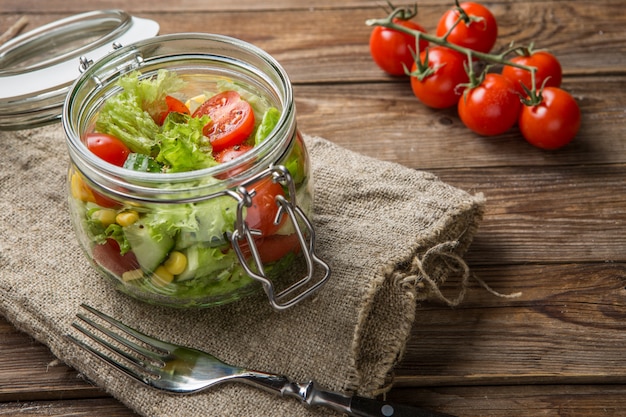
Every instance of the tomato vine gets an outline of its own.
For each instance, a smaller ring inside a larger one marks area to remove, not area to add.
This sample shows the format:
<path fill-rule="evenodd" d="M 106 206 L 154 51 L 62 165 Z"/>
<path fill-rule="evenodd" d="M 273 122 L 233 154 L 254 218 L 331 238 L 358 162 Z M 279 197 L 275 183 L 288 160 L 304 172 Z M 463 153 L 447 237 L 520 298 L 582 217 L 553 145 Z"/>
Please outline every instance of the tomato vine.
<path fill-rule="evenodd" d="M 557 59 L 546 51 L 534 50 L 534 45 L 523 46 L 512 43 L 501 53 L 490 53 L 497 37 L 497 26 L 495 18 L 488 9 L 479 3 L 467 2 L 459 4 L 459 0 L 455 0 L 455 5 L 444 14 L 439 22 L 436 35 L 428 33 L 420 26 L 416 29 L 407 23 L 417 15 L 417 4 L 411 9 L 406 7 L 396 8 L 389 3 L 392 11 L 384 18 L 366 20 L 366 24 L 373 27 L 384 28 L 404 36 L 409 35 L 414 42 L 412 66 L 402 63 L 405 75 L 411 75 L 411 83 L 416 96 L 427 105 L 436 108 L 442 108 L 453 103 L 449 87 L 445 90 L 441 86 L 433 87 L 438 76 L 441 83 L 459 80 L 458 69 L 452 77 L 453 70 L 449 68 L 443 69 L 446 65 L 459 65 L 452 58 L 447 62 L 441 56 L 442 52 L 437 49 L 438 59 L 429 59 L 429 51 L 435 51 L 437 47 L 446 48 L 466 57 L 465 67 L 468 83 L 457 84 L 457 88 L 464 89 L 463 99 L 467 99 L 473 89 L 485 86 L 485 78 L 494 66 L 503 66 L 502 74 L 497 76 L 504 78 L 495 84 L 492 76 L 490 80 L 492 85 L 497 84 L 500 90 L 512 91 L 524 107 L 558 107 L 548 106 L 542 93 L 545 87 L 559 88 L 561 80 L 561 67 Z M 427 94 L 447 94 L 446 100 L 426 99 Z M 486 65 L 479 74 L 475 72 L 474 62 L 481 62 Z M 459 110 L 467 114 L 465 103 L 459 103 Z M 466 123 L 469 128 L 480 134 L 489 135 L 480 129 L 475 129 Z M 579 111 L 577 120 L 572 120 L 573 125 L 580 126 Z M 486 32 L 473 38 L 480 27 Z M 369 44 L 373 55 L 376 45 Z M 535 129 L 535 136 L 541 133 L 540 129 Z M 562 114 L 554 114 L 555 118 L 562 118 Z M 525 136 L 528 141 L 535 144 L 537 140 L 530 140 Z M 529 129 L 521 129 L 523 134 Z M 501 134 L 506 128 L 497 131 Z M 570 141 L 562 140 L 565 144 Z M 510 81 L 511 85 L 505 85 Z M 510 103 L 510 97 L 506 100 Z"/>
<path fill-rule="evenodd" d="M 452 43 L 447 40 L 452 28 L 442 36 L 438 36 L 410 29 L 394 21 L 395 19 L 406 20 L 416 16 L 415 9 L 411 10 L 406 8 L 395 8 L 387 17 L 379 19 L 368 19 L 365 25 L 372 26 L 381 26 L 411 35 L 416 38 L 416 57 L 421 53 L 419 44 L 420 38 L 434 44 L 454 50 L 467 56 L 468 62 L 472 62 L 476 58 L 489 63 L 494 64 L 506 65 L 522 69 L 531 72 L 533 86 L 531 92 L 535 95 L 537 90 L 534 81 L 537 68 L 535 67 L 519 64 L 505 58 L 516 51 L 526 55 L 531 48 L 527 46 L 512 46 L 500 54 L 494 54 L 482 52 Z M 464 21 L 472 20 L 460 6 L 457 0 L 456 1 L 456 8 L 461 11 L 460 16 L 457 20 L 455 26 Z"/>

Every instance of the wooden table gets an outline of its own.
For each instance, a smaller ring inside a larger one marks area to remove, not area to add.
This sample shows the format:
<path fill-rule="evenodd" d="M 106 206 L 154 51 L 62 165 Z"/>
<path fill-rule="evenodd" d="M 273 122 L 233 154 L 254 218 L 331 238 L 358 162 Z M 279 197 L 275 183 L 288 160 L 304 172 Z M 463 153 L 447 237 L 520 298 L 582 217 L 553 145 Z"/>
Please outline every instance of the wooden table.
<path fill-rule="evenodd" d="M 413 95 L 406 79 L 386 77 L 370 60 L 365 19 L 384 16 L 383 1 L 343 0 L 274 1 L 150 0 L 121 1 L 3 0 L 0 15 L 0 33 L 25 14 L 31 28 L 78 12 L 115 7 L 160 22 L 162 34 L 189 31 L 216 32 L 240 38 L 264 48 L 282 63 L 294 82 L 301 131 L 328 139 L 355 151 L 435 173 L 446 182 L 471 192 L 483 192 L 488 200 L 485 219 L 466 258 L 473 272 L 500 293 L 522 292 L 522 297 L 511 299 L 495 297 L 473 281 L 464 302 L 455 309 L 432 303 L 421 305 L 404 360 L 396 368 L 391 400 L 424 406 L 461 416 L 606 416 L 626 414 L 626 29 L 624 0 L 518 0 L 494 0 L 487 3 L 500 24 L 499 48 L 513 41 L 549 49 L 560 59 L 564 69 L 563 87 L 576 96 L 584 116 L 581 131 L 573 143 L 558 152 L 545 152 L 527 145 L 516 129 L 493 139 L 475 136 L 461 124 L 454 110 L 436 111 L 424 107 Z M 51 415 L 128 416 L 134 413 L 78 377 L 76 371 L 56 361 L 48 349 L 0 318 L 0 415 Z M 419 20 L 430 32 L 452 1 L 419 0 Z M 453 297 L 453 282 L 443 289 Z"/>

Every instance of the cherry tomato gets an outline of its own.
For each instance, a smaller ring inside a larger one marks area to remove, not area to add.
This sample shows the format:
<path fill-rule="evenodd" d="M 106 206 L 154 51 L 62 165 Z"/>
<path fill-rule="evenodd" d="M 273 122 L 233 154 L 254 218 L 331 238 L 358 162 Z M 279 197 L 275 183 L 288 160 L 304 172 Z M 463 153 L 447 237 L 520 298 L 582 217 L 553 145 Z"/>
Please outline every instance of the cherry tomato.
<path fill-rule="evenodd" d="M 581 112 L 575 99 L 568 92 L 556 87 L 545 87 L 541 94 L 543 102 L 534 106 L 524 106 L 519 117 L 519 128 L 524 138 L 533 145 L 542 149 L 551 150 L 561 148 L 570 142 L 576 135 L 581 125 Z"/>
<path fill-rule="evenodd" d="M 214 155 L 215 160 L 220 163 L 223 163 L 231 161 L 253 149 L 253 147 L 245 144 L 241 144 L 230 147 L 223 150 Z M 220 179 L 225 179 L 236 175 L 248 169 L 250 166 L 238 166 L 238 167 L 228 171 L 227 175 L 217 175 L 216 177 Z"/>
<path fill-rule="evenodd" d="M 155 121 L 157 124 L 162 125 L 165 119 L 171 112 L 175 112 L 185 114 L 190 114 L 190 112 L 186 105 L 181 101 L 169 95 L 165 97 L 167 107 L 167 110 L 163 112 L 159 115 Z"/>
<path fill-rule="evenodd" d="M 203 115 L 208 115 L 211 120 L 205 127 L 203 131 L 204 135 L 208 137 L 213 147 L 213 152 L 218 152 L 228 147 L 240 144 L 245 141 L 252 132 L 254 128 L 255 119 L 253 111 L 249 103 L 241 99 L 240 95 L 234 91 L 225 91 L 210 98 L 202 104 L 199 107 L 193 114 L 194 117 L 199 117 Z"/>
<path fill-rule="evenodd" d="M 487 53 L 492 49 L 495 44 L 497 39 L 498 29 L 496 20 L 492 13 L 484 6 L 480 4 L 472 2 L 464 2 L 459 5 L 471 19 L 469 23 L 462 21 L 455 26 L 458 19 L 462 19 L 461 14 L 456 6 L 449 10 L 443 15 L 438 23 L 436 31 L 436 35 L 440 37 L 450 32 L 447 38 L 449 42 L 481 52 Z"/>
<path fill-rule="evenodd" d="M 264 263 L 268 263 L 278 261 L 290 252 L 298 253 L 301 249 L 300 243 L 297 234 L 296 233 L 288 235 L 275 235 L 269 236 L 256 242 L 258 252 L 261 259 Z"/>
<path fill-rule="evenodd" d="M 245 144 L 237 145 L 223 150 L 214 155 L 217 162 L 222 163 L 228 162 L 233 160 L 238 157 L 253 149 L 253 147 Z"/>
<path fill-rule="evenodd" d="M 102 267 L 117 276 L 121 276 L 125 272 L 137 269 L 140 267 L 136 257 L 133 252 L 128 252 L 121 256 L 119 244 L 114 239 L 108 238 L 104 244 L 98 244 L 93 247 L 92 255 L 95 262 Z"/>
<path fill-rule="evenodd" d="M 538 90 L 543 86 L 560 87 L 562 79 L 562 68 L 560 63 L 556 57 L 548 52 L 542 51 L 537 51 L 528 56 L 516 56 L 510 60 L 520 65 L 533 66 L 537 68 L 535 75 L 536 90 Z M 502 75 L 511 80 L 514 84 L 516 88 L 522 95 L 526 95 L 524 90 L 522 84 L 526 86 L 528 90 L 532 89 L 531 75 L 530 71 L 508 65 L 503 68 Z M 544 85 L 544 80 L 547 80 Z"/>
<path fill-rule="evenodd" d="M 278 225 L 274 223 L 278 210 L 278 206 L 275 201 L 276 195 L 285 195 L 284 191 L 281 185 L 272 181 L 271 178 L 265 178 L 254 184 L 253 188 L 256 194 L 252 199 L 252 206 L 247 208 L 245 220 L 250 228 L 260 230 L 264 236 L 274 235 L 286 220 L 285 216 Z"/>
<path fill-rule="evenodd" d="M 440 46 L 436 46 L 427 49 L 420 54 L 420 59 L 423 64 L 428 59 L 428 65 L 434 72 L 421 80 L 415 76 L 411 76 L 411 85 L 415 96 L 422 102 L 429 107 L 441 109 L 451 107 L 457 104 L 463 89 L 460 84 L 468 83 L 469 79 L 464 67 L 465 57 L 461 54 L 448 48 Z M 412 74 L 417 70 L 417 64 L 413 63 Z"/>
<path fill-rule="evenodd" d="M 94 202 L 101 207 L 108 208 L 116 208 L 121 206 L 121 203 L 118 202 L 92 189 L 91 190 L 94 198 Z"/>
<path fill-rule="evenodd" d="M 467 90 L 458 102 L 458 112 L 461 119 L 468 128 L 477 133 L 484 136 L 491 136 L 504 133 L 516 123 L 520 112 L 521 102 L 511 81 L 499 74 L 488 73 L 479 86 Z"/>
<path fill-rule="evenodd" d="M 370 54 L 377 65 L 383 70 L 389 74 L 394 75 L 405 75 L 405 67 L 408 71 L 414 62 L 414 56 L 416 53 L 416 44 L 415 37 L 411 35 L 391 29 L 378 26 L 372 30 L 369 43 Z M 426 32 L 424 28 L 418 24 L 409 20 L 394 19 L 394 23 L 401 25 L 410 29 Z M 419 47 L 422 52 L 428 45 L 427 41 L 420 38 Z"/>
<path fill-rule="evenodd" d="M 94 133 L 96 132 L 86 134 L 86 143 L 89 150 L 96 155 L 107 162 L 119 166 L 123 166 L 124 163 L 130 152 L 129 148 L 119 139 L 111 135 L 103 133 Z"/>
<path fill-rule="evenodd" d="M 248 208 L 245 220 L 250 228 L 262 231 L 262 236 L 254 235 L 254 241 L 261 260 L 265 263 L 273 262 L 280 259 L 290 252 L 297 252 L 301 249 L 297 234 L 283 235 L 275 234 L 284 224 L 288 219 L 284 216 L 278 225 L 274 223 L 278 210 L 275 200 L 277 195 L 284 195 L 283 187 L 278 184 L 273 182 L 269 177 L 256 183 L 253 187 L 256 193 L 252 200 L 252 206 Z M 251 254 L 249 246 L 246 241 L 241 241 L 240 246 L 245 258 L 249 258 Z"/>
<path fill-rule="evenodd" d="M 297 234 L 296 233 L 288 235 L 274 235 L 263 238 L 255 238 L 255 244 L 261 260 L 264 264 L 277 261 L 279 260 L 291 252 L 296 253 L 300 253 L 301 247 Z M 238 243 L 245 259 L 250 259 L 251 253 L 248 243 L 245 241 Z"/>

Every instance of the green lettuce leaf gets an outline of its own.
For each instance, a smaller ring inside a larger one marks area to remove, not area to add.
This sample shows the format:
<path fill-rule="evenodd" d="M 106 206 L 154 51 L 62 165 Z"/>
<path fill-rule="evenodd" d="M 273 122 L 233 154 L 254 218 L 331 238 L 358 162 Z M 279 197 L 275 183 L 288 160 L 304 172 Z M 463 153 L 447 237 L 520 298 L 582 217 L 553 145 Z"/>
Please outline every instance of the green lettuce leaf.
<path fill-rule="evenodd" d="M 280 111 L 274 107 L 270 107 L 263 116 L 261 123 L 258 127 L 255 134 L 255 138 L 254 145 L 256 146 L 266 139 L 277 124 L 280 118 Z"/>
<path fill-rule="evenodd" d="M 140 79 L 140 72 L 133 72 L 120 77 L 117 84 L 123 89 L 120 93 L 108 98 L 105 102 L 96 121 L 96 131 L 113 135 L 125 143 L 133 152 L 151 155 L 156 151 L 156 136 L 159 132 L 161 127 L 153 120 L 166 109 L 165 96 L 179 90 L 184 86 L 184 82 L 173 72 L 164 70 L 159 70 L 156 77 L 152 78 Z"/>
<path fill-rule="evenodd" d="M 203 116 L 199 118 L 194 118 L 188 115 L 177 113 L 170 113 L 165 120 L 162 131 L 157 137 L 159 148 L 159 152 L 155 160 L 165 166 L 165 172 L 182 172 L 196 170 L 210 167 L 218 164 L 212 156 L 212 148 L 208 139 L 203 134 L 202 129 L 210 120 L 208 116 Z"/>

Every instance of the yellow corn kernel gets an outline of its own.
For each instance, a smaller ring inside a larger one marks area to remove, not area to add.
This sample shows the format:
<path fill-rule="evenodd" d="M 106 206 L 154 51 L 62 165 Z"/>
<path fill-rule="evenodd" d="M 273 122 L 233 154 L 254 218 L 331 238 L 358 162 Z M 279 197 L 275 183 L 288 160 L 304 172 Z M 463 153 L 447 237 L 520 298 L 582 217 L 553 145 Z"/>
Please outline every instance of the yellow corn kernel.
<path fill-rule="evenodd" d="M 169 256 L 168 259 L 164 262 L 163 267 L 169 272 L 173 275 L 178 275 L 182 273 L 185 269 L 187 265 L 187 260 L 186 256 L 182 253 L 178 251 L 172 251 Z"/>
<path fill-rule="evenodd" d="M 142 269 L 137 269 L 133 270 L 127 271 L 122 274 L 122 279 L 125 283 L 126 282 L 142 278 L 144 275 L 144 273 Z"/>
<path fill-rule="evenodd" d="M 160 286 L 164 286 L 172 282 L 175 276 L 169 272 L 162 264 L 161 266 L 157 267 L 152 276 L 152 282 L 156 285 Z"/>
<path fill-rule="evenodd" d="M 71 177 L 71 181 L 70 185 L 71 191 L 73 198 L 78 199 L 84 202 L 96 202 L 93 194 L 89 188 L 84 182 L 80 175 L 76 172 L 74 172 Z"/>
<path fill-rule="evenodd" d="M 115 221 L 118 224 L 123 227 L 129 226 L 136 222 L 139 218 L 138 214 L 136 211 L 130 210 L 128 211 L 122 212 L 118 214 L 117 215 Z"/>
<path fill-rule="evenodd" d="M 117 213 L 111 209 L 101 209 L 96 211 L 92 214 L 92 218 L 101 222 L 104 227 L 108 226 L 116 222 L 116 217 Z"/>

